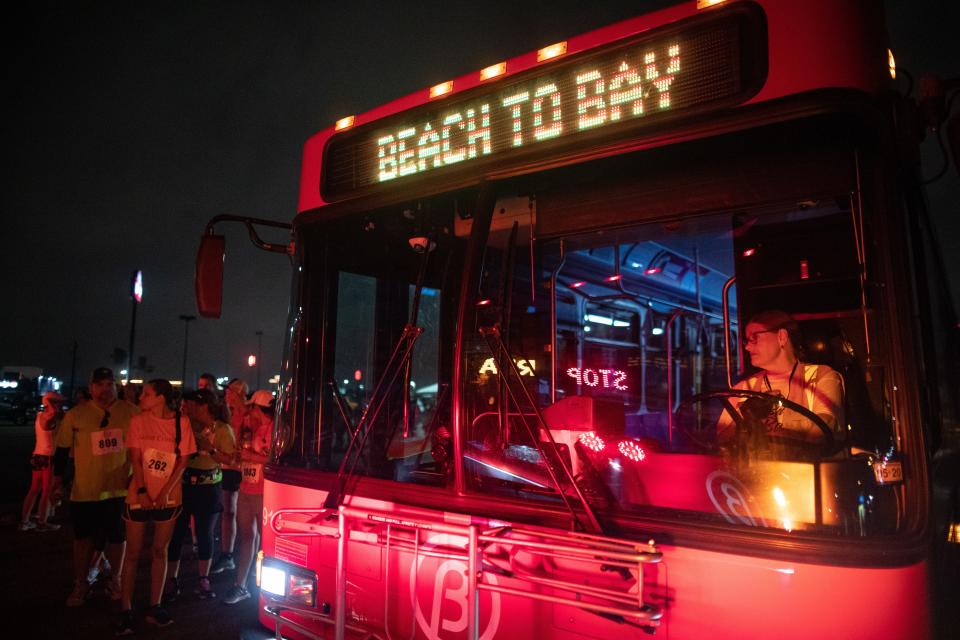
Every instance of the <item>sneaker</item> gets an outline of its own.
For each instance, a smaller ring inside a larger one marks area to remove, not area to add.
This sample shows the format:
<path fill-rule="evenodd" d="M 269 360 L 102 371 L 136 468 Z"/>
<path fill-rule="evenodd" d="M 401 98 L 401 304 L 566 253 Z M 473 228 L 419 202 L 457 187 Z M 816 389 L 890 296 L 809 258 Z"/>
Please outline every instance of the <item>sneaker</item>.
<path fill-rule="evenodd" d="M 193 591 L 202 599 L 211 599 L 216 597 L 216 593 L 212 589 L 209 578 L 206 575 L 199 578 L 199 586 Z"/>
<path fill-rule="evenodd" d="M 217 575 L 228 570 L 234 570 L 236 567 L 235 563 L 231 555 L 224 554 L 216 561 L 210 571 L 210 575 Z"/>
<path fill-rule="evenodd" d="M 39 532 L 50 531 L 56 531 L 60 529 L 61 525 L 48 522 L 42 522 L 35 525 L 35 530 Z"/>
<path fill-rule="evenodd" d="M 251 595 L 249 591 L 243 587 L 238 585 L 234 585 L 229 590 L 223 601 L 226 604 L 231 605 L 247 599 L 251 597 Z"/>
<path fill-rule="evenodd" d="M 169 577 L 162 599 L 163 603 L 169 603 L 175 601 L 180 596 L 181 592 L 179 581 L 177 577 Z"/>
<path fill-rule="evenodd" d="M 97 579 L 100 574 L 100 568 L 98 565 L 94 565 L 89 568 L 87 576 L 87 581 L 89 585 L 93 585 L 97 580 Z"/>
<path fill-rule="evenodd" d="M 27 531 L 35 529 L 38 526 L 31 520 L 26 521 L 22 521 L 18 526 L 18 531 Z"/>
<path fill-rule="evenodd" d="M 111 601 L 119 601 L 122 596 L 122 587 L 119 579 L 111 579 L 105 589 L 105 593 Z"/>
<path fill-rule="evenodd" d="M 149 609 L 145 617 L 147 622 L 158 627 L 165 627 L 172 624 L 173 620 L 169 613 L 165 609 L 158 605 L 155 605 Z"/>
<path fill-rule="evenodd" d="M 66 607 L 77 607 L 83 605 L 85 602 L 89 593 L 89 585 L 82 583 L 76 583 L 66 601 Z"/>
<path fill-rule="evenodd" d="M 132 610 L 121 611 L 120 617 L 115 627 L 115 636 L 125 636 L 134 635 L 135 631 L 134 624 L 134 618 Z"/>

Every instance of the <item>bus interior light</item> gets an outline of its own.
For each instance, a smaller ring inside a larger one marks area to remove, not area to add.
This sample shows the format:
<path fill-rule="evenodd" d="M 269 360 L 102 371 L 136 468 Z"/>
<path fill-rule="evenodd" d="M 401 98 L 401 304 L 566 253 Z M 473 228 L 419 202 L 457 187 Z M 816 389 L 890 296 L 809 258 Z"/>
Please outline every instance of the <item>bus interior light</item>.
<path fill-rule="evenodd" d="M 488 66 L 480 71 L 480 78 L 482 82 L 502 75 L 506 72 L 506 62 L 500 62 L 496 64 Z"/>
<path fill-rule="evenodd" d="M 567 41 L 562 41 L 542 48 L 537 51 L 537 62 L 541 62 L 562 56 L 567 52 Z"/>
<path fill-rule="evenodd" d="M 448 81 L 435 85 L 430 88 L 429 94 L 431 99 L 440 97 L 447 94 L 452 92 L 453 88 L 453 81 Z"/>
<path fill-rule="evenodd" d="M 353 126 L 355 120 L 355 116 L 351 115 L 337 120 L 335 124 L 335 130 L 340 131 L 349 128 Z"/>

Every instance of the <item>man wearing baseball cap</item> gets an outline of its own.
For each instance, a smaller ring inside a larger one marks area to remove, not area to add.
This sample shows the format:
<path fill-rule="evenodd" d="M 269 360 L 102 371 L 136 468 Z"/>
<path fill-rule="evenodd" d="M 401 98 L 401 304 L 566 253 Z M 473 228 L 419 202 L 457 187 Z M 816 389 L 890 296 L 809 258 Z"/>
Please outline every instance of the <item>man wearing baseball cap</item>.
<path fill-rule="evenodd" d="M 117 390 L 113 371 L 105 366 L 92 371 L 90 387 L 92 400 L 67 412 L 57 435 L 54 470 L 55 486 L 59 486 L 71 449 L 74 457 L 75 473 L 70 497 L 75 539 L 73 553 L 75 586 L 67 600 L 67 606 L 79 606 L 84 603 L 89 587 L 87 575 L 96 537 L 101 535 L 108 542 L 107 557 L 114 571 L 107 593 L 114 601 L 120 598 L 120 575 L 125 549 L 125 532 L 122 513 L 131 471 L 125 444 L 130 418 L 140 411 L 133 404 L 117 398 Z"/>

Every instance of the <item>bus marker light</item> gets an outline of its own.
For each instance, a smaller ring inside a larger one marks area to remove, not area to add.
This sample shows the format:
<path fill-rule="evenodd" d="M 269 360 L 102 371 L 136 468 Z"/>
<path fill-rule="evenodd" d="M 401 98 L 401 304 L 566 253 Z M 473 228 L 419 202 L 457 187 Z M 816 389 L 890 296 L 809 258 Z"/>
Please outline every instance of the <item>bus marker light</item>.
<path fill-rule="evenodd" d="M 742 255 L 744 256 L 742 257 L 750 257 L 754 255 L 757 249 L 753 248 L 749 248 L 744 251 Z"/>
<path fill-rule="evenodd" d="M 610 282 L 614 282 L 618 281 L 622 279 L 622 275 L 618 274 L 614 275 L 613 275 L 606 278 L 606 281 Z"/>
<path fill-rule="evenodd" d="M 481 299 L 483 300 L 479 300 L 476 304 L 478 306 L 486 306 L 491 304 L 491 300 L 489 299 Z"/>
<path fill-rule="evenodd" d="M 644 272 L 645 275 L 654 275 L 661 272 L 661 269 L 658 267 L 653 267 L 646 269 Z"/>
<path fill-rule="evenodd" d="M 480 78 L 482 82 L 502 75 L 506 72 L 506 62 L 499 62 L 499 63 L 486 67 L 480 71 Z"/>
<path fill-rule="evenodd" d="M 431 99 L 439 97 L 445 95 L 449 93 L 453 90 L 453 81 L 448 81 L 435 85 L 430 88 L 429 94 Z"/>
<path fill-rule="evenodd" d="M 340 119 L 336 121 L 335 128 L 336 131 L 340 131 L 349 128 L 353 126 L 355 118 L 356 117 L 352 115 Z"/>
<path fill-rule="evenodd" d="M 585 285 L 587 283 L 584 281 L 576 281 L 578 282 L 570 283 L 569 287 L 574 289 L 579 288 Z"/>
<path fill-rule="evenodd" d="M 537 61 L 541 62 L 564 55 L 567 51 L 567 41 L 562 41 L 537 50 Z"/>

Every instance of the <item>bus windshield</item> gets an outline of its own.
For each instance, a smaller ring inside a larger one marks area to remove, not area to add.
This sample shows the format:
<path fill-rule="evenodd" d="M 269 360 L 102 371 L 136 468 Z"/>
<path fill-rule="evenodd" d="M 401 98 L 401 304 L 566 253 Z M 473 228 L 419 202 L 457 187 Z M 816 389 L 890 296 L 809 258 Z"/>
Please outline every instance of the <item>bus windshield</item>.
<path fill-rule="evenodd" d="M 475 328 L 494 327 L 513 365 L 496 356 L 489 339 L 468 338 L 464 467 L 469 488 L 483 493 L 554 502 L 560 497 L 549 466 L 567 465 L 596 510 L 612 516 L 659 516 L 787 530 L 812 530 L 855 537 L 896 531 L 903 507 L 901 476 L 888 483 L 875 474 L 899 468 L 893 444 L 886 373 L 878 358 L 881 330 L 860 281 L 864 230 L 848 197 L 754 211 L 727 212 L 668 222 L 647 223 L 535 241 L 523 232 L 514 235 L 515 243 L 492 230 L 485 257 Z M 535 398 L 537 408 L 523 404 L 522 396 Z"/>

